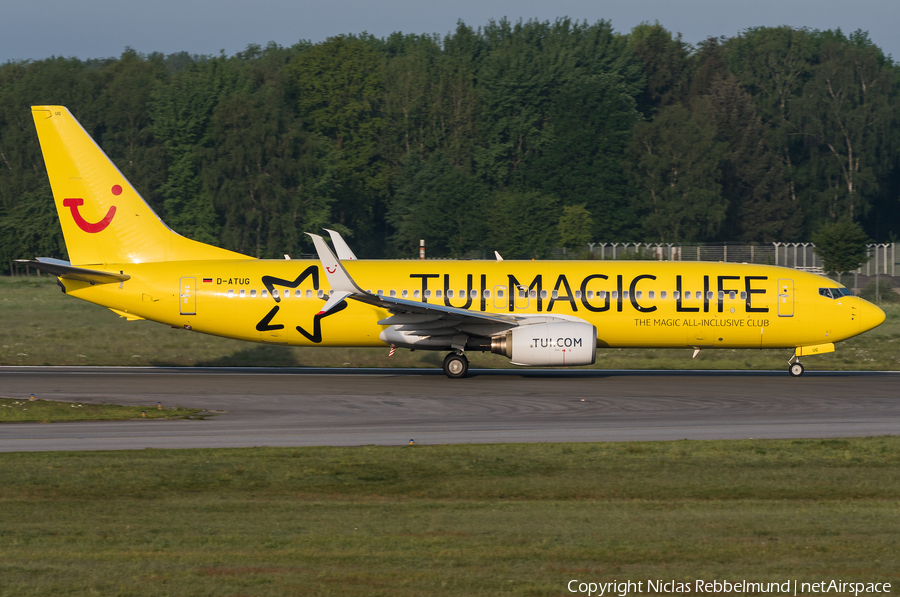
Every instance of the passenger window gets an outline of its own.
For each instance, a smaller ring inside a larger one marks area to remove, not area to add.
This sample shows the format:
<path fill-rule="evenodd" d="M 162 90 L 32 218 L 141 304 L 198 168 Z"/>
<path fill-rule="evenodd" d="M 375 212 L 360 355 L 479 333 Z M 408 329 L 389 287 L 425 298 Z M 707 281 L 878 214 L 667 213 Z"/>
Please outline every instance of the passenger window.
<path fill-rule="evenodd" d="M 724 296 L 724 291 L 718 291 L 718 298 L 719 300 L 723 300 L 725 295 Z"/>
<path fill-rule="evenodd" d="M 740 296 L 741 300 L 745 300 L 747 296 L 745 291 L 741 291 L 740 294 Z"/>
<path fill-rule="evenodd" d="M 574 293 L 576 299 L 581 299 L 582 295 L 581 291 L 580 290 L 576 290 Z"/>
<path fill-rule="evenodd" d="M 502 289 L 498 289 L 497 294 L 497 298 L 503 298 L 504 296 L 504 292 Z"/>
<path fill-rule="evenodd" d="M 660 293 L 660 297 L 663 301 L 664 300 L 667 298 L 667 292 L 665 291 L 661 291 Z"/>
<path fill-rule="evenodd" d="M 233 289 L 229 289 L 228 292 L 228 297 L 233 297 L 234 295 L 234 291 Z"/>
<path fill-rule="evenodd" d="M 438 298 L 442 298 L 442 290 L 436 290 L 435 293 L 435 297 Z"/>
<path fill-rule="evenodd" d="M 734 291 L 730 291 L 729 294 L 729 299 L 734 300 L 736 297 L 736 292 Z"/>
<path fill-rule="evenodd" d="M 630 297 L 630 291 L 623 291 L 622 295 L 623 299 L 629 299 Z"/>
<path fill-rule="evenodd" d="M 606 299 L 607 295 L 607 293 L 605 290 L 601 290 L 598 294 L 598 298 L 602 299 Z"/>
<path fill-rule="evenodd" d="M 272 291 L 272 295 L 273 297 L 277 297 L 279 296 L 279 292 L 277 289 L 273 289 Z M 265 297 L 265 294 L 264 295 Z"/>
<path fill-rule="evenodd" d="M 240 297 L 244 297 L 245 295 L 245 291 L 244 289 L 240 289 L 239 291 L 239 295 Z"/>
<path fill-rule="evenodd" d="M 415 298 L 419 298 L 420 296 L 420 292 L 419 290 L 415 290 L 413 294 L 414 299 Z"/>
<path fill-rule="evenodd" d="M 648 296 L 649 299 L 654 299 L 655 297 L 655 291 L 649 291 Z"/>
<path fill-rule="evenodd" d="M 261 298 L 262 296 L 264 298 L 268 296 L 268 291 L 266 290 L 262 290 L 261 294 Z"/>
<path fill-rule="evenodd" d="M 537 291 L 532 289 L 532 290 L 529 291 L 529 298 L 531 299 L 535 299 L 537 296 Z"/>
<path fill-rule="evenodd" d="M 306 292 L 306 298 L 312 298 L 313 294 L 311 289 L 308 289 Z M 381 293 L 379 290 L 379 294 Z"/>
<path fill-rule="evenodd" d="M 636 299 L 642 299 L 643 294 L 642 291 L 636 291 L 635 294 Z"/>
<path fill-rule="evenodd" d="M 545 290 L 541 290 L 540 293 L 540 295 L 542 299 L 546 299 L 548 295 L 547 291 Z"/>
<path fill-rule="evenodd" d="M 478 292 L 476 289 L 472 289 L 470 293 L 471 298 L 478 298 Z"/>
<path fill-rule="evenodd" d="M 695 296 L 696 299 L 702 299 L 702 292 L 700 291 L 696 291 Z"/>
<path fill-rule="evenodd" d="M 714 298 L 713 291 L 707 291 L 707 300 L 710 300 Z"/>
<path fill-rule="evenodd" d="M 408 296 L 408 290 L 405 289 L 401 291 L 401 297 L 403 298 L 407 298 Z"/>
<path fill-rule="evenodd" d="M 425 298 L 430 298 L 432 294 L 431 290 L 425 290 L 424 293 Z"/>
<path fill-rule="evenodd" d="M 557 290 L 553 290 L 551 294 L 551 295 L 553 299 L 557 299 L 559 295 L 558 291 Z"/>
<path fill-rule="evenodd" d="M 319 289 L 317 294 L 318 298 L 323 298 L 324 296 L 324 291 L 321 289 Z"/>
<path fill-rule="evenodd" d="M 593 291 L 589 290 L 588 290 L 586 294 L 586 296 L 588 299 L 592 299 L 593 297 Z"/>
<path fill-rule="evenodd" d="M 384 295 L 384 291 L 381 289 L 380 288 L 377 292 L 378 297 L 379 296 L 383 296 Z"/>
<path fill-rule="evenodd" d="M 447 298 L 453 298 L 454 296 L 454 292 L 452 289 L 448 289 L 447 292 Z"/>
<path fill-rule="evenodd" d="M 673 294 L 673 299 L 678 300 L 680 297 L 680 295 L 679 291 L 674 291 Z"/>
<path fill-rule="evenodd" d="M 396 297 L 396 290 L 391 289 L 389 294 L 392 298 Z"/>
<path fill-rule="evenodd" d="M 483 292 L 484 299 L 485 298 L 490 298 L 491 292 L 490 290 L 486 289 Z"/>
<path fill-rule="evenodd" d="M 527 294 L 527 290 L 523 288 L 519 288 L 518 293 L 518 297 L 521 299 L 525 299 Z"/>
<path fill-rule="evenodd" d="M 250 297 L 256 297 L 257 293 L 258 292 L 254 289 L 255 290 L 251 290 L 250 295 Z"/>
<path fill-rule="evenodd" d="M 612 291 L 611 294 L 611 298 L 614 299 L 618 299 L 618 291 Z"/>

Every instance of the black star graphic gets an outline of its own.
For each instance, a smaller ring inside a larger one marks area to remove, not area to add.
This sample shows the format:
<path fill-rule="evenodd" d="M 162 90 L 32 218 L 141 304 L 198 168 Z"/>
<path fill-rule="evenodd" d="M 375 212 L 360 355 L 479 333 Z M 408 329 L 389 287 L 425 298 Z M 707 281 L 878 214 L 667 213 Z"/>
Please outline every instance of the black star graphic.
<path fill-rule="evenodd" d="M 318 267 L 310 266 L 294 280 L 290 281 L 272 276 L 263 276 L 261 280 L 276 303 L 280 303 L 281 297 L 275 295 L 273 291 L 275 285 L 293 289 L 298 287 L 307 277 L 312 277 L 314 289 L 318 290 Z M 341 302 L 326 314 L 317 313 L 313 319 L 313 330 L 311 334 L 300 326 L 296 326 L 297 331 L 313 343 L 322 343 L 321 319 L 339 312 L 347 308 L 346 302 Z M 256 324 L 256 329 L 261 332 L 284 329 L 284 324 L 271 324 L 273 319 L 280 309 L 280 305 L 276 305 Z"/>

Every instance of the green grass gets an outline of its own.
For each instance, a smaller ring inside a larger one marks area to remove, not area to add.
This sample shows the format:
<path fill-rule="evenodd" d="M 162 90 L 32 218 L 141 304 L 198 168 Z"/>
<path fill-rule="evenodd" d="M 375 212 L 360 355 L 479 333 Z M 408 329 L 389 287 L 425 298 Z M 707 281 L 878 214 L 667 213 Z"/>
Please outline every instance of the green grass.
<path fill-rule="evenodd" d="M 107 404 L 89 404 L 77 402 L 59 402 L 40 399 L 33 401 L 25 399 L 6 398 L 0 397 L 0 423 L 9 422 L 41 422 L 46 423 L 68 421 L 145 419 L 179 419 L 202 418 L 201 409 L 189 409 L 174 407 L 160 409 L 156 406 L 126 406 Z"/>
<path fill-rule="evenodd" d="M 440 367 L 444 352 L 399 351 L 389 359 L 387 348 L 280 347 L 255 344 L 189 332 L 147 321 L 127 322 L 107 309 L 63 295 L 55 284 L 55 277 L 0 278 L 0 365 L 96 365 L 139 366 L 170 365 L 181 366 Z M 785 369 L 792 350 L 704 350 L 697 359 L 691 359 L 692 350 L 636 349 L 598 349 L 596 369 Z M 837 345 L 836 352 L 803 360 L 808 370 L 900 370 L 900 305 L 885 305 L 887 321 L 876 329 Z M 512 367 L 505 358 L 492 354 L 468 353 L 472 366 L 493 368 Z"/>
<path fill-rule="evenodd" d="M 900 437 L 837 440 L 791 440 L 626 443 L 142 451 L 0 454 L 0 596 L 63 595 L 197 596 L 368 595 L 565 596 L 568 580 L 718 579 L 783 582 L 787 579 L 893 582 L 896 591 L 900 561 Z"/>

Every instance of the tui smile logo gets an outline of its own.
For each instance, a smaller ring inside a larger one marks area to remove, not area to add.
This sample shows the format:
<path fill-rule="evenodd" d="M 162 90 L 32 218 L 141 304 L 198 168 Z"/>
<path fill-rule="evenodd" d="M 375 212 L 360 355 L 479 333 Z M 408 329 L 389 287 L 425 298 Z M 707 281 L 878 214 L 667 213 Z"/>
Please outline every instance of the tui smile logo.
<path fill-rule="evenodd" d="M 97 233 L 107 228 L 116 213 L 116 206 L 111 206 L 106 215 L 99 221 L 95 223 L 88 222 L 80 213 L 78 207 L 84 204 L 84 200 L 80 198 L 65 198 L 62 205 L 71 209 L 73 219 L 80 229 L 88 233 Z M 122 193 L 122 187 L 119 185 L 114 185 L 111 189 L 112 194 L 117 196 Z"/>

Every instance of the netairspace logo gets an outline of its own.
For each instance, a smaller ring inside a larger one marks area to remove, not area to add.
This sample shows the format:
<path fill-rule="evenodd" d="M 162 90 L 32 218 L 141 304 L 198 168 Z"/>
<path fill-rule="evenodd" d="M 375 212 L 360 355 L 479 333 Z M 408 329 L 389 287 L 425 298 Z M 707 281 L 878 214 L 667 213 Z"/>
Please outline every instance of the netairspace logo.
<path fill-rule="evenodd" d="M 772 582 L 730 581 L 707 581 L 699 579 L 693 582 L 666 581 L 662 580 L 632 581 L 590 582 L 573 579 L 568 582 L 567 588 L 570 593 L 586 595 L 593 597 L 626 597 L 631 594 L 640 594 L 729 593 L 770 593 L 797 596 L 798 591 L 803 594 L 823 594 L 850 595 L 890 593 L 891 583 L 855 582 L 845 582 L 838 580 L 811 582 L 801 582 L 790 580 L 782 583 Z"/>

